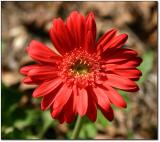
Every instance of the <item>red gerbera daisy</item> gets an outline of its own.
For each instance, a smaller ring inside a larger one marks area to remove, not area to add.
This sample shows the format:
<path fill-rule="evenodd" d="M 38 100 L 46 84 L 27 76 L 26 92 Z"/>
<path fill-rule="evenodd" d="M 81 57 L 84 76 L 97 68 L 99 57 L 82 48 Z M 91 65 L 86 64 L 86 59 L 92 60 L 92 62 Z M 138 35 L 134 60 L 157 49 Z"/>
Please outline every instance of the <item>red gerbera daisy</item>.
<path fill-rule="evenodd" d="M 41 104 L 41 109 L 44 110 L 50 108 L 52 117 L 59 120 L 61 124 L 64 122 L 71 123 L 78 114 L 82 116 L 86 115 L 91 121 L 95 121 L 97 116 L 97 107 L 101 110 L 104 116 L 109 120 L 113 120 L 113 111 L 110 104 L 114 104 L 115 106 L 124 108 L 126 107 L 126 103 L 116 89 L 124 90 L 130 92 L 134 92 L 139 89 L 135 82 L 140 78 L 141 72 L 135 67 L 139 66 L 142 61 L 140 57 L 137 57 L 137 52 L 133 50 L 122 47 L 128 38 L 127 34 L 116 35 L 117 31 L 116 29 L 112 29 L 107 32 L 96 42 L 96 24 L 94 19 L 94 15 L 92 12 L 86 17 L 75 11 L 70 14 L 65 23 L 61 18 L 53 19 L 53 25 L 50 30 L 51 39 L 59 54 L 58 54 L 43 44 L 37 41 L 32 41 L 27 49 L 28 54 L 37 62 L 37 64 L 24 67 L 21 69 L 21 73 L 27 76 L 23 81 L 24 83 L 31 84 L 38 84 L 38 86 L 33 93 L 33 97 L 43 97 Z"/>

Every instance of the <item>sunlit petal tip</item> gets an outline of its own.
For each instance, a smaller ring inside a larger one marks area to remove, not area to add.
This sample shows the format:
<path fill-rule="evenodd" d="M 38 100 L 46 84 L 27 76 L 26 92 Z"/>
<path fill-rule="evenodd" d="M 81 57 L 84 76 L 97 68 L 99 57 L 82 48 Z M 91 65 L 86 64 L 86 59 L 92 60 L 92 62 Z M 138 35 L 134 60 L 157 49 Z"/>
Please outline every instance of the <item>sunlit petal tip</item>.
<path fill-rule="evenodd" d="M 25 74 L 23 75 L 27 74 L 28 70 L 27 72 L 26 67 L 22 67 L 22 69 L 21 67 L 19 71 L 21 74 Z"/>

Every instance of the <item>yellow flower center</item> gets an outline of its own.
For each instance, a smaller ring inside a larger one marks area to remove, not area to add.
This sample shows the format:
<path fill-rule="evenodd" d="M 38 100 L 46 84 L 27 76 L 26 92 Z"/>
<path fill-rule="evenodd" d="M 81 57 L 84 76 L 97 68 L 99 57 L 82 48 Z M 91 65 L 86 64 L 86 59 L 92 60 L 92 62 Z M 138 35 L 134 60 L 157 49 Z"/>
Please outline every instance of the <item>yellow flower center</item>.
<path fill-rule="evenodd" d="M 89 64 L 87 64 L 84 62 L 81 61 L 83 60 L 78 60 L 72 67 L 73 72 L 76 74 L 83 75 L 88 73 L 90 68 Z"/>

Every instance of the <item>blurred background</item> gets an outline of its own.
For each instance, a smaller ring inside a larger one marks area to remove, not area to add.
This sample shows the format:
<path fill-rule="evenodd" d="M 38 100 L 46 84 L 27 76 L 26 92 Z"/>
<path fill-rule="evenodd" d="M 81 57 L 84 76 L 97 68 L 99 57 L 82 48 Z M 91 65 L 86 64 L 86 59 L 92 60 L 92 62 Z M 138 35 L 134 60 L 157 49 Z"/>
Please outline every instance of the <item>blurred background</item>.
<path fill-rule="evenodd" d="M 51 47 L 54 48 L 49 38 L 48 32 L 52 23 L 52 19 L 61 16 L 64 20 L 72 10 L 77 10 L 85 15 L 90 11 L 94 12 L 97 25 L 97 38 L 101 36 L 105 31 L 111 28 L 118 28 L 121 33 L 125 32 L 130 36 L 126 44 L 130 48 L 136 50 L 143 59 L 143 62 L 139 68 L 143 73 L 141 80 L 137 81 L 140 87 L 140 91 L 136 93 L 129 93 L 121 91 L 120 92 L 128 103 L 127 109 L 121 109 L 114 107 L 115 119 L 111 122 L 107 121 L 99 111 L 97 120 L 94 124 L 86 119 L 80 134 L 79 139 L 157 139 L 157 102 L 157 54 L 158 50 L 157 43 L 157 2 L 2 2 L 2 33 L 1 44 L 2 66 L 1 103 L 1 111 L 2 115 L 1 132 L 2 139 L 69 139 L 75 123 L 69 124 L 60 124 L 55 120 L 51 119 L 49 110 L 44 112 L 40 110 L 40 99 L 33 99 L 31 96 L 35 86 L 22 84 L 20 80 L 24 77 L 19 72 L 20 67 L 33 63 L 32 59 L 26 54 L 25 49 L 31 40 L 34 39 L 38 40 Z"/>

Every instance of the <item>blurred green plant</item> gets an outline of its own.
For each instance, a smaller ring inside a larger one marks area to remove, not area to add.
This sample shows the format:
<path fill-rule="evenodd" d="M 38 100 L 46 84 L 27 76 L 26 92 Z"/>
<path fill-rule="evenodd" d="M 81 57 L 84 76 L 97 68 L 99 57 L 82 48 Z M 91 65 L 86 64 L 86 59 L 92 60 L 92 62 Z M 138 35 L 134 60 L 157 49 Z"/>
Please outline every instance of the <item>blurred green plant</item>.
<path fill-rule="evenodd" d="M 43 139 L 43 137 L 48 128 L 55 125 L 55 121 L 51 118 L 50 113 L 47 111 L 43 112 L 39 109 L 34 108 L 30 107 L 25 108 L 20 106 L 19 107 L 19 103 L 22 94 L 19 92 L 11 88 L 7 87 L 2 83 L 2 139 Z"/>
<path fill-rule="evenodd" d="M 152 69 L 154 56 L 154 52 L 153 51 L 149 51 L 145 53 L 142 57 L 143 61 L 139 67 L 137 68 L 140 69 L 142 72 L 142 76 L 138 82 L 140 84 L 144 82 L 147 77 L 148 73 L 150 73 L 150 72 Z"/>
<path fill-rule="evenodd" d="M 93 139 L 96 135 L 98 130 L 97 125 L 94 124 L 97 124 L 92 122 L 86 117 L 84 117 L 83 120 L 83 125 L 80 132 L 78 139 Z M 67 134 L 67 138 L 70 139 L 72 134 L 72 132 L 74 131 L 69 131 Z M 73 125 L 72 128 L 72 130 L 73 130 L 74 125 L 75 125 L 75 122 L 71 124 Z"/>
<path fill-rule="evenodd" d="M 38 108 L 31 106 L 30 106 L 26 108 L 19 106 L 19 102 L 23 94 L 12 88 L 6 87 L 2 82 L 2 135 L 2 139 L 42 139 L 46 138 L 44 136 L 48 129 L 51 127 L 53 128 L 56 127 L 56 121 L 54 121 L 51 117 L 49 112 L 47 111 L 42 111 Z M 79 137 L 79 139 L 93 139 L 96 135 L 97 134 L 99 125 L 100 125 L 104 128 L 108 127 L 107 126 L 113 124 L 107 120 L 99 110 L 98 110 L 96 123 L 91 123 L 93 122 L 89 121 L 87 117 L 84 118 L 84 123 L 81 131 Z M 69 130 L 66 134 L 66 138 L 70 139 L 71 134 L 75 124 L 74 122 L 70 125 L 68 125 Z M 126 101 L 128 102 L 129 100 L 125 92 L 121 91 L 120 93 L 124 96 Z"/>

